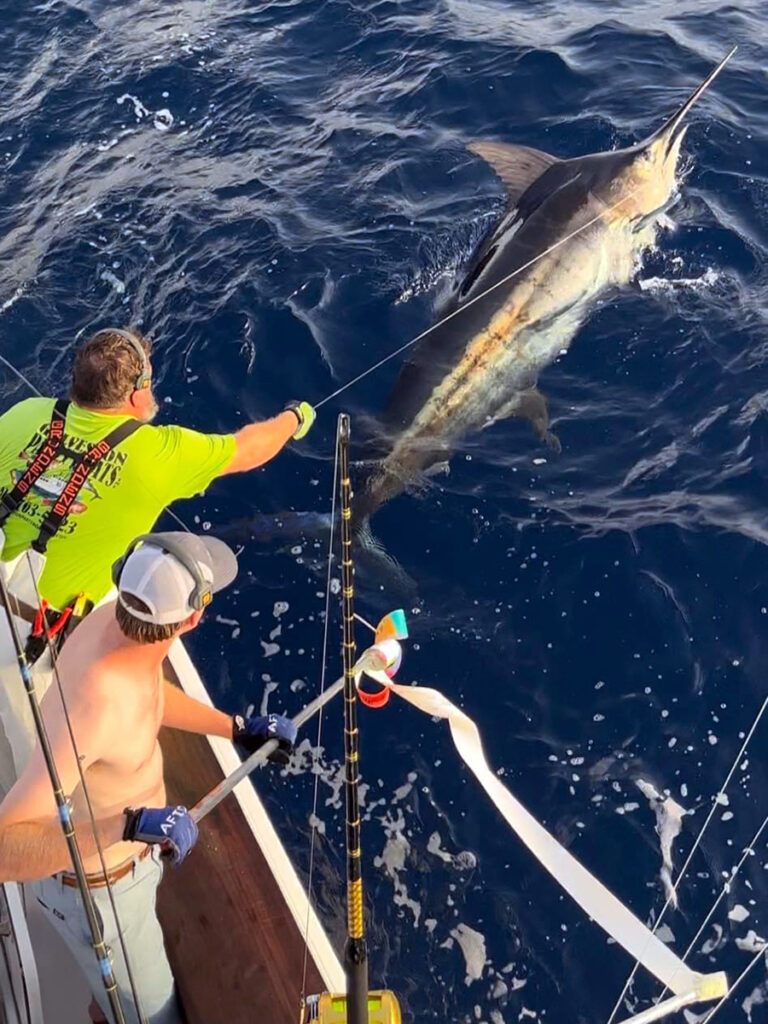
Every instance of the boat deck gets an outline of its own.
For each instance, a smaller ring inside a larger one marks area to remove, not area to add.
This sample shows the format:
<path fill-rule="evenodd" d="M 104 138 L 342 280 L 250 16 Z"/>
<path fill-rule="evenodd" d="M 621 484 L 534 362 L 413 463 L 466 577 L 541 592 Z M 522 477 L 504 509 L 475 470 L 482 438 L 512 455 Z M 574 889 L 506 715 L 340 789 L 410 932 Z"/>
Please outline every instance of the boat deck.
<path fill-rule="evenodd" d="M 169 957 L 190 1024 L 210 1024 L 219 1020 L 228 1024 L 251 1024 L 255 1021 L 288 1022 L 297 1021 L 305 944 L 265 857 L 258 845 L 236 799 L 227 799 L 204 820 L 193 855 L 176 871 L 167 870 L 159 894 L 159 910 Z M 190 806 L 222 778 L 221 770 L 206 739 L 168 731 L 161 738 L 165 758 L 169 800 Z M 312 956 L 308 956 L 308 994 L 326 989 Z"/>
<path fill-rule="evenodd" d="M 188 860 L 177 870 L 168 869 L 159 890 L 158 908 L 170 961 L 189 1024 L 252 1024 L 256 1021 L 287 1024 L 298 1020 L 307 931 L 307 994 L 344 990 L 344 976 L 339 960 L 306 897 L 305 892 L 250 780 L 246 778 L 201 824 L 199 841 Z M 27 920 L 39 974 L 44 1024 L 87 1024 L 90 995 L 73 959 L 32 901 L 28 900 Z M 230 742 L 162 729 L 161 736 L 169 801 L 193 805 L 240 763 Z M 209 696 L 181 643 L 173 647 L 166 675 L 193 696 L 208 703 Z"/>
<path fill-rule="evenodd" d="M 305 955 L 304 931 L 308 920 L 307 994 L 344 989 L 342 968 L 314 912 L 308 908 L 304 890 L 251 783 L 248 778 L 201 823 L 200 836 L 192 855 L 177 871 L 167 870 L 159 894 L 159 911 L 169 957 L 190 1024 L 249 1024 L 262 1020 L 275 1024 L 297 1022 Z M 240 762 L 230 743 L 163 729 L 161 735 L 169 800 L 192 806 Z M 209 699 L 181 643 L 173 648 L 168 675 L 199 700 Z"/>

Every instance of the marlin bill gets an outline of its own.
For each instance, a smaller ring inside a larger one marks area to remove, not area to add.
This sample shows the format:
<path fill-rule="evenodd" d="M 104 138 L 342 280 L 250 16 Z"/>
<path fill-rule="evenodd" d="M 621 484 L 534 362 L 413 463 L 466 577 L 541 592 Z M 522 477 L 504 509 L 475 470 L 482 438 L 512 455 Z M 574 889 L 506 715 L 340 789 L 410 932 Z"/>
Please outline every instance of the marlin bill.
<path fill-rule="evenodd" d="M 678 166 L 688 112 L 736 52 L 735 46 L 663 127 L 641 143 L 618 150 L 564 160 L 525 146 L 483 141 L 467 147 L 491 166 L 506 187 L 509 205 L 501 221 L 477 249 L 462 280 L 458 282 L 439 323 L 417 347 L 395 386 L 387 416 L 393 427 L 392 446 L 371 477 L 357 507 L 361 520 L 422 477 L 431 467 L 447 459 L 459 439 L 512 415 L 528 418 L 544 440 L 558 446 L 550 432 L 546 402 L 536 386 L 540 372 L 566 351 L 595 302 L 608 289 L 629 283 L 643 254 L 654 242 L 663 215 L 676 195 Z"/>

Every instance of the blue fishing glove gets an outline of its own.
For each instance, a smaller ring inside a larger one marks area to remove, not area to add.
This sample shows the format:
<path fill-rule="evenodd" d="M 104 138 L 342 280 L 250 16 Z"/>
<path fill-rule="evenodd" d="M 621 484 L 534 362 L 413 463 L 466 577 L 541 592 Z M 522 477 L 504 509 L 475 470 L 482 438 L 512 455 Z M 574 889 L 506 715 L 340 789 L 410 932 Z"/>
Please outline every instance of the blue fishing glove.
<path fill-rule="evenodd" d="M 304 438 L 314 423 L 316 418 L 316 411 L 307 401 L 291 401 L 286 405 L 285 409 L 294 412 L 298 420 L 298 427 L 292 436 L 294 440 L 299 440 Z"/>
<path fill-rule="evenodd" d="M 287 764 L 292 753 L 297 735 L 297 728 L 291 720 L 283 716 L 271 714 L 267 716 L 250 715 L 244 716 L 236 714 L 233 718 L 233 741 L 241 746 L 250 754 L 260 748 L 269 740 L 274 739 L 279 743 L 267 760 L 283 765 Z"/>
<path fill-rule="evenodd" d="M 126 823 L 122 839 L 162 845 L 162 856 L 176 866 L 180 865 L 197 841 L 198 835 L 198 827 L 184 806 L 179 805 L 160 808 L 125 808 Z"/>

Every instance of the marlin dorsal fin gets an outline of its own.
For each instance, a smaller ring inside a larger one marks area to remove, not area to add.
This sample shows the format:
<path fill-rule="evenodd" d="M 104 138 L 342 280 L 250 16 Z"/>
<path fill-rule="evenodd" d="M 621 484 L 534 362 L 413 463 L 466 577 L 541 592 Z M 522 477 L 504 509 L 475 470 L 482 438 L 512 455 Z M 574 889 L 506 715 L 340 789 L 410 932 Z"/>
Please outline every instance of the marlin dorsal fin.
<path fill-rule="evenodd" d="M 527 146 L 487 141 L 470 142 L 468 150 L 484 159 L 492 168 L 506 186 L 511 204 L 515 204 L 519 198 L 537 178 L 541 176 L 549 167 L 558 162 L 557 158 L 539 150 Z"/>

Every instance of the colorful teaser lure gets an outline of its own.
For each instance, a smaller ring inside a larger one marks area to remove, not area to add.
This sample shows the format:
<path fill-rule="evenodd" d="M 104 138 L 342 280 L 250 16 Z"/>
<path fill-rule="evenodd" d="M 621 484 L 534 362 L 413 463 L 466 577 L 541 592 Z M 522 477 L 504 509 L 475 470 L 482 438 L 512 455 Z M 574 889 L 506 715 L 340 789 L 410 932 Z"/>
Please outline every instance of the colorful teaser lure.
<path fill-rule="evenodd" d="M 365 691 L 361 686 L 362 676 L 371 672 L 385 673 L 389 679 L 394 678 L 402 662 L 402 650 L 400 641 L 408 638 L 408 631 L 404 610 L 398 609 L 382 618 L 375 630 L 375 644 L 366 650 L 357 664 L 356 682 L 358 695 L 362 704 L 371 708 L 379 708 L 387 704 L 390 697 L 390 689 L 384 685 L 376 692 Z"/>

